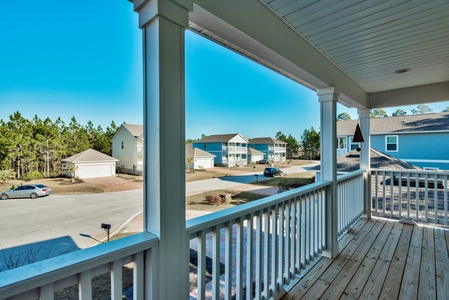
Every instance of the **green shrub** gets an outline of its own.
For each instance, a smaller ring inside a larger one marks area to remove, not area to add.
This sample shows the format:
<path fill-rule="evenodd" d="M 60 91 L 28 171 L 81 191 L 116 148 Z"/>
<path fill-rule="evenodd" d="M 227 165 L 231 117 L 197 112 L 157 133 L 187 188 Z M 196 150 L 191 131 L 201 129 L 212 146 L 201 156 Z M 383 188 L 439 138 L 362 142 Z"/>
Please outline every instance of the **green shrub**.
<path fill-rule="evenodd" d="M 22 178 L 19 179 L 23 180 L 28 181 L 40 179 L 44 178 L 43 174 L 38 171 L 32 171 L 27 174 L 20 177 Z"/>

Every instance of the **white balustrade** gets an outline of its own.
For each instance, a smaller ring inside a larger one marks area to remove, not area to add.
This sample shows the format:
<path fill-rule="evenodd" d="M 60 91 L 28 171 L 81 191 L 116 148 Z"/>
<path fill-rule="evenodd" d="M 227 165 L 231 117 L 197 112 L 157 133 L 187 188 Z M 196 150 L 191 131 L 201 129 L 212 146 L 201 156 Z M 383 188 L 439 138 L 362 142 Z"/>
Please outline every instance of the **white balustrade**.
<path fill-rule="evenodd" d="M 447 187 L 449 173 L 445 172 L 422 171 L 408 170 L 372 170 L 372 214 L 378 216 L 402 219 L 410 221 L 431 223 L 448 225 L 448 185 Z"/>
<path fill-rule="evenodd" d="M 191 245 L 197 252 L 197 274 L 196 295 L 197 299 L 229 299 L 235 295 L 235 299 L 276 299 L 285 292 L 284 287 L 292 284 L 299 274 L 320 255 L 325 246 L 325 190 L 330 186 L 331 182 L 319 182 L 297 189 L 249 203 L 196 218 L 187 221 L 187 233 L 190 237 Z"/>
<path fill-rule="evenodd" d="M 148 269 L 151 263 L 153 249 L 157 248 L 158 240 L 153 234 L 145 232 L 102 244 L 97 246 L 55 257 L 42 261 L 0 273 L 0 299 L 19 299 L 23 300 L 32 299 L 54 299 L 55 292 L 72 285 L 76 284 L 78 288 L 80 299 L 92 299 L 92 278 L 103 273 L 110 272 L 111 284 L 111 299 L 117 300 L 122 299 L 122 266 L 133 263 L 133 299 L 144 299 L 144 263 Z"/>

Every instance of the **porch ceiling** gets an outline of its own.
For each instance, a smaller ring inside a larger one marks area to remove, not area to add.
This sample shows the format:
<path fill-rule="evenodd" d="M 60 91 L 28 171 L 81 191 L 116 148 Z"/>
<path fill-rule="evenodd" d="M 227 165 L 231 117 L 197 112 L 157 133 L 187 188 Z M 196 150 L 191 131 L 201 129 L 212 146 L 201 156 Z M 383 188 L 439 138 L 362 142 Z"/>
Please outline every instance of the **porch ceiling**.
<path fill-rule="evenodd" d="M 192 3 L 193 11 L 190 15 L 191 29 L 313 89 L 335 86 L 341 94 L 341 102 L 347 106 L 375 108 L 442 101 L 449 100 L 449 1 L 422 1 L 384 0 L 374 1 L 354 0 L 350 1 L 294 0 L 239 0 L 219 1 L 197 0 Z M 177 0 L 185 4 L 191 0 Z"/>

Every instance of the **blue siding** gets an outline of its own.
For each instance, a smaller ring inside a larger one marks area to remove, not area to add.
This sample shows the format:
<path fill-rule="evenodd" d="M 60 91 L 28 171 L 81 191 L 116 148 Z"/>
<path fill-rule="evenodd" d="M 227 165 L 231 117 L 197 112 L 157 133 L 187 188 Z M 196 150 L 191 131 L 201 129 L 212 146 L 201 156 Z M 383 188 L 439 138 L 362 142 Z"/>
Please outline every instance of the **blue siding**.
<path fill-rule="evenodd" d="M 385 138 L 386 135 L 371 135 L 371 147 L 389 155 L 406 161 L 410 160 L 449 160 L 449 133 L 415 133 L 411 134 L 398 134 L 398 152 L 390 151 L 386 151 Z M 410 163 L 420 167 L 437 167 L 441 169 L 449 169 L 449 163 L 431 162 L 418 162 L 410 161 Z M 396 134 L 387 134 L 391 136 Z"/>
<path fill-rule="evenodd" d="M 267 159 L 268 159 L 269 155 L 268 157 L 268 148 L 269 150 L 268 144 L 254 144 L 254 147 L 253 148 L 264 153 L 264 157 L 262 158 Z"/>
<path fill-rule="evenodd" d="M 214 164 L 222 164 L 223 162 L 223 150 L 222 152 L 223 147 L 223 143 L 219 142 L 213 143 L 206 143 L 206 148 L 204 148 L 204 143 L 197 143 L 193 142 L 192 145 L 195 148 L 197 148 L 208 152 L 214 155 L 215 155 L 214 162 Z"/>

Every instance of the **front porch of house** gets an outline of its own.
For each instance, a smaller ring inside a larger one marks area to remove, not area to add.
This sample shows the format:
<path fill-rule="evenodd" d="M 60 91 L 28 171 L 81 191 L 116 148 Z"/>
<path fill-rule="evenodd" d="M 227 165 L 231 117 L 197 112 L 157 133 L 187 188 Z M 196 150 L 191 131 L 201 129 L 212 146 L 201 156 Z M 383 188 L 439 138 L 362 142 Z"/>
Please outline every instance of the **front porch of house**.
<path fill-rule="evenodd" d="M 361 218 L 340 241 L 341 253 L 334 259 L 322 258 L 303 274 L 296 285 L 282 298 L 283 300 L 306 299 L 447 299 L 449 292 L 449 272 L 447 268 L 449 261 L 449 229 L 433 225 L 417 225 L 405 224 L 393 219 L 374 217 L 370 219 Z"/>
<path fill-rule="evenodd" d="M 323 181 L 247 204 L 188 220 L 185 228 L 192 250 L 196 252 L 195 270 L 191 271 L 190 282 L 170 282 L 171 287 L 190 285 L 190 299 L 301 299 L 337 299 L 344 298 L 359 299 L 386 297 L 390 299 L 443 299 L 448 296 L 449 276 L 449 243 L 447 185 L 436 185 L 429 187 L 429 181 L 440 180 L 446 184 L 449 173 L 402 171 L 394 176 L 408 178 L 402 186 L 389 180 L 395 171 L 372 171 L 370 184 L 372 188 L 368 213 L 363 203 L 365 171 L 361 170 L 338 177 L 338 215 L 337 220 L 338 254 L 330 258 L 325 240 L 328 235 L 326 216 L 328 211 L 327 192 L 332 186 L 331 182 Z M 139 234 L 9 271 L 0 274 L 0 299 L 53 299 L 55 291 L 74 284 L 78 287 L 80 299 L 92 299 L 92 277 L 110 272 L 111 299 L 122 299 L 122 265 L 131 266 L 134 274 L 133 285 L 134 299 L 159 299 L 156 294 L 159 270 L 156 260 L 159 249 L 159 239 L 148 231 Z M 423 178 L 423 186 L 413 181 L 410 177 Z M 369 218 L 370 213 L 384 216 Z M 391 190 L 382 191 L 386 184 Z M 417 188 L 421 193 L 413 193 Z"/>
<path fill-rule="evenodd" d="M 54 292 L 74 284 L 81 299 L 92 299 L 92 280 L 97 274 L 109 273 L 111 299 L 122 299 L 122 265 L 132 266 L 134 299 L 187 299 L 191 297 L 198 299 L 287 299 L 326 297 L 384 296 L 388 298 L 439 298 L 448 296 L 448 230 L 437 226 L 448 226 L 448 173 L 376 170 L 370 170 L 370 109 L 449 100 L 449 66 L 446 22 L 449 18 L 449 4 L 436 1 L 360 1 L 358 8 L 341 1 L 330 5 L 325 1 L 315 1 L 303 6 L 303 1 L 234 0 L 221 1 L 201 0 L 133 0 L 134 8 L 138 15 L 143 38 L 144 116 L 144 227 L 142 233 L 115 241 L 0 273 L 0 299 L 54 299 Z M 185 208 L 185 30 L 191 30 L 255 61 L 315 91 L 320 107 L 321 181 L 257 201 L 186 221 Z M 337 177 L 336 163 L 337 151 L 336 120 L 338 103 L 358 109 L 360 127 L 365 140 L 361 145 L 359 171 Z M 196 251 L 196 270 L 189 280 L 189 245 Z M 434 229 L 420 225 L 436 224 Z"/>

